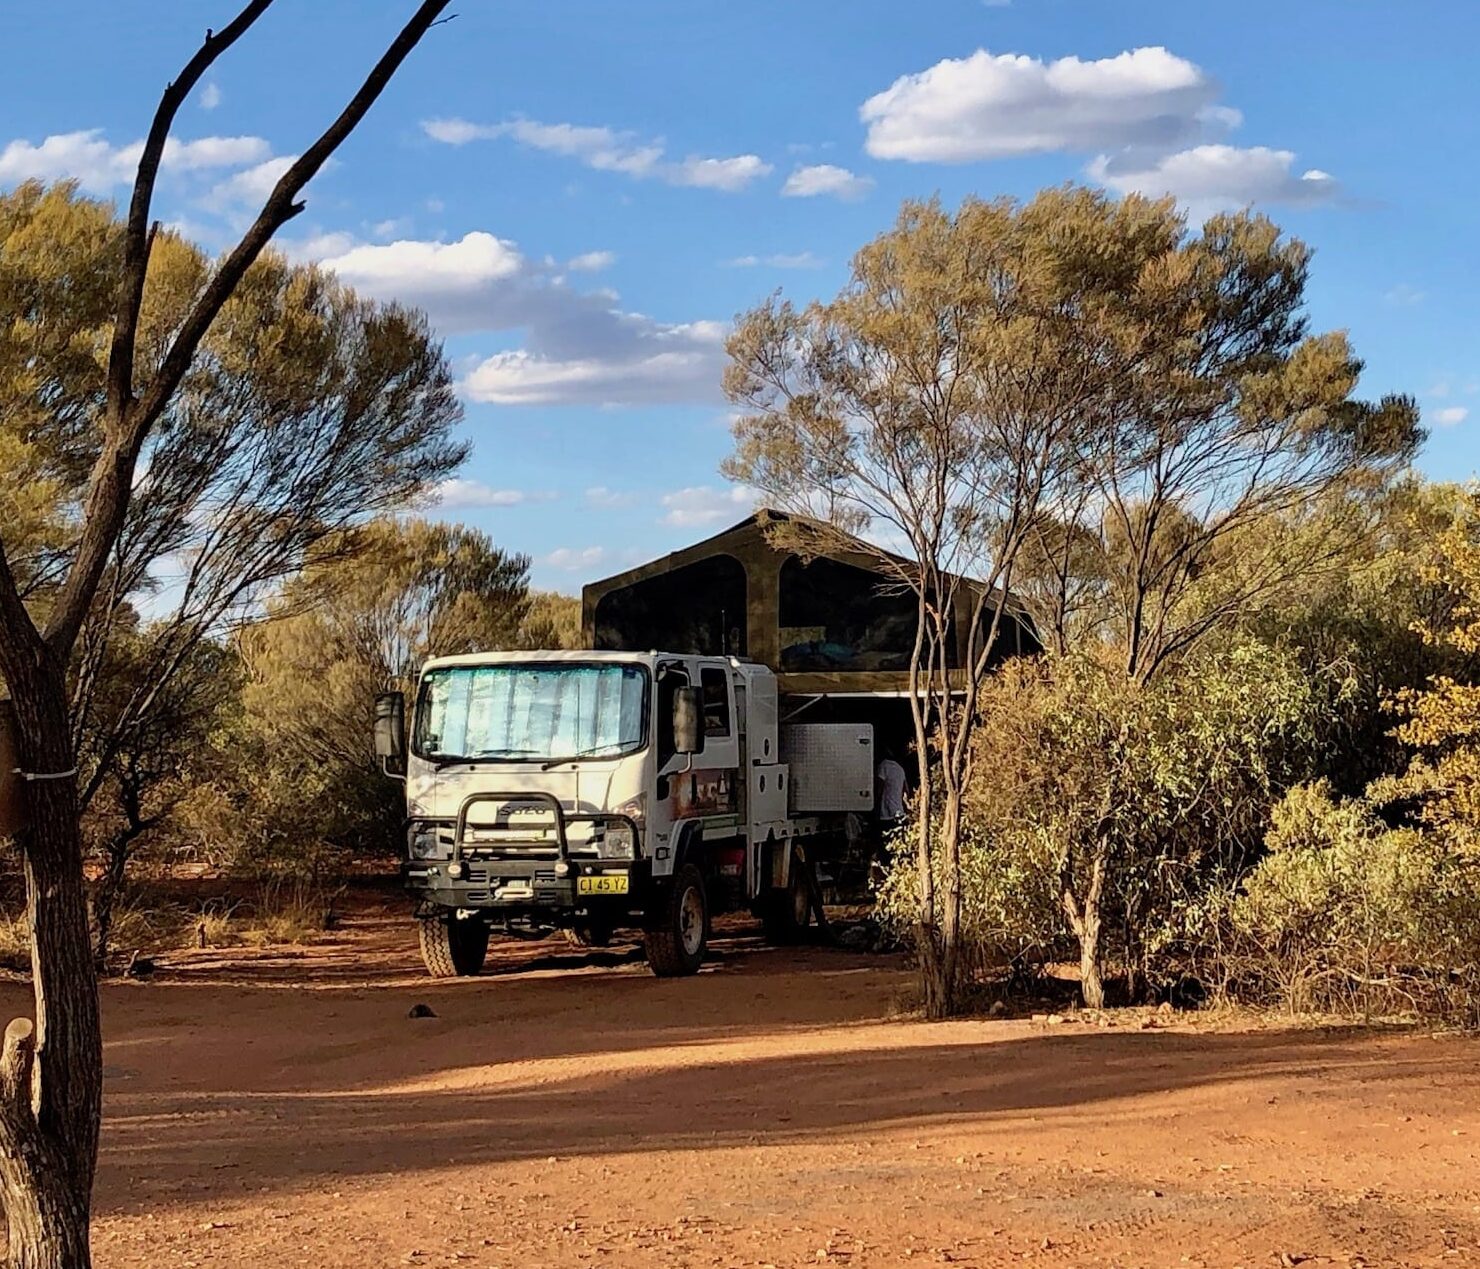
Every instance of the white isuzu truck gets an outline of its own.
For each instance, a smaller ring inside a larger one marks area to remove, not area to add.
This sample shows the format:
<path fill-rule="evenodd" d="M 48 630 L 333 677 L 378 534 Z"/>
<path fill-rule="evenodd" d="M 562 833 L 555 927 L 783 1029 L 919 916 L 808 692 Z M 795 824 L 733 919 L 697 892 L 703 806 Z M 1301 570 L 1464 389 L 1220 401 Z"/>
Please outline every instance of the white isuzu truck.
<path fill-rule="evenodd" d="M 491 931 L 531 935 L 564 928 L 578 941 L 601 945 L 620 927 L 641 930 L 651 970 L 660 977 L 695 973 L 704 959 L 712 914 L 747 906 L 762 918 L 769 938 L 786 942 L 806 926 L 816 888 L 814 865 L 844 852 L 874 798 L 873 733 L 866 723 L 781 724 L 776 677 L 767 667 L 735 658 L 662 653 L 562 651 L 481 654 L 433 659 L 422 672 L 410 711 L 399 692 L 376 700 L 375 749 L 385 771 L 405 781 L 407 811 L 404 883 L 416 898 L 423 959 L 434 977 L 476 974 L 483 966 Z"/>

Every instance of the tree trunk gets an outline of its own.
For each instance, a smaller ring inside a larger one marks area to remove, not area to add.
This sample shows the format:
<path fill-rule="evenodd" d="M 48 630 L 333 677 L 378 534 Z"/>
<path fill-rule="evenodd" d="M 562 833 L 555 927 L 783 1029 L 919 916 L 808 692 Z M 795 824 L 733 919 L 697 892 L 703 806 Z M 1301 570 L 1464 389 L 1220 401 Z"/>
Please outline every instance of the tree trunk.
<path fill-rule="evenodd" d="M 938 1020 L 949 1016 L 949 992 L 946 974 L 946 962 L 942 952 L 939 926 L 935 924 L 922 922 L 917 938 L 923 1015 L 932 1020 Z"/>
<path fill-rule="evenodd" d="M 947 996 L 946 969 L 936 890 L 933 875 L 933 825 L 922 825 L 919 837 L 917 863 L 920 879 L 919 917 L 916 940 L 922 1006 L 926 1017 L 933 1019 L 945 1017 Z"/>
<path fill-rule="evenodd" d="M 141 815 L 139 790 L 125 778 L 121 783 L 120 794 L 127 822 L 108 842 L 103 871 L 94 886 L 92 908 L 96 938 L 94 956 L 99 974 L 106 974 L 107 958 L 110 951 L 114 909 L 125 882 L 134 842 L 157 821 L 152 817 L 147 819 Z"/>
<path fill-rule="evenodd" d="M 958 1012 L 961 971 L 960 926 L 961 893 L 959 859 L 959 800 L 948 794 L 942 824 L 922 826 L 917 861 L 922 899 L 916 938 L 922 1005 L 926 1017 L 937 1021 Z M 938 852 L 943 852 L 945 876 L 937 886 L 933 866 Z"/>
<path fill-rule="evenodd" d="M 100 974 L 105 973 L 110 946 L 114 905 L 123 886 L 132 836 L 121 830 L 108 844 L 103 871 L 95 883 L 93 895 L 93 915 L 95 930 L 94 960 Z"/>
<path fill-rule="evenodd" d="M 1071 928 L 1080 946 L 1081 996 L 1085 1007 L 1097 1009 L 1104 1008 L 1104 987 L 1102 961 L 1103 893 L 1108 867 L 1108 844 L 1102 840 L 1096 844 L 1088 885 L 1081 903 L 1073 883 L 1071 865 L 1067 856 L 1061 864 L 1060 899 Z"/>
<path fill-rule="evenodd" d="M 948 978 L 948 965 L 937 889 L 934 874 L 935 834 L 928 810 L 922 807 L 917 816 L 917 867 L 920 887 L 919 914 L 916 939 L 922 1005 L 926 1018 L 939 1019 L 948 1015 L 950 994 Z"/>
<path fill-rule="evenodd" d="M 62 777 L 26 781 L 28 823 L 21 837 L 30 926 L 35 1020 L 16 1019 L 7 1030 L 0 1062 L 0 1184 L 9 1232 L 5 1264 L 12 1269 L 89 1269 L 90 1196 L 96 1164 L 101 1105 L 102 1053 L 97 984 L 88 919 L 75 775 L 61 775 L 73 769 L 64 671 L 43 644 L 30 656 L 12 649 L 3 666 L 16 710 L 21 770 L 34 775 Z"/>
<path fill-rule="evenodd" d="M 960 1008 L 961 959 L 960 932 L 961 902 L 960 833 L 962 809 L 959 793 L 952 787 L 945 794 L 940 837 L 946 866 L 940 919 L 941 963 L 939 971 L 939 988 L 938 1011 L 930 1016 L 939 1018 L 955 1014 Z"/>
<path fill-rule="evenodd" d="M 1101 939 L 1102 927 L 1100 914 L 1097 910 L 1092 913 L 1086 910 L 1079 933 L 1080 955 L 1081 993 L 1085 1008 L 1102 1009 L 1105 1003 L 1103 976 L 1101 961 Z"/>

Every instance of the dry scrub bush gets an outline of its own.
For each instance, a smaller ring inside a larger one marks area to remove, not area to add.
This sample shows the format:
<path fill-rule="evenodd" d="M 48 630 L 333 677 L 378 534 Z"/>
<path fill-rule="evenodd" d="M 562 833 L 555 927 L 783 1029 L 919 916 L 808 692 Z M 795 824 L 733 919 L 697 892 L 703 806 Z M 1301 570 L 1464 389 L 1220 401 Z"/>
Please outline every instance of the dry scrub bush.
<path fill-rule="evenodd" d="M 987 826 L 969 819 L 963 833 L 961 857 L 962 916 L 960 930 L 964 976 L 968 983 L 1005 977 L 1011 990 L 1035 981 L 1049 961 L 1071 956 L 1071 946 L 1056 893 L 1054 848 L 1048 836 L 1030 827 Z M 914 827 L 897 833 L 893 846 L 895 858 L 878 893 L 876 913 L 884 930 L 904 945 L 912 938 L 917 921 L 919 884 L 914 841 Z M 936 857 L 937 885 L 944 885 L 945 858 Z"/>
<path fill-rule="evenodd" d="M 1414 754 L 1405 772 L 1373 781 L 1364 799 L 1335 802 L 1326 783 L 1294 790 L 1279 808 L 1268 841 L 1270 852 L 1229 905 L 1226 971 L 1237 994 L 1277 1001 L 1293 1009 L 1326 1009 L 1364 1013 L 1416 1013 L 1480 1027 L 1480 687 L 1474 682 L 1480 658 L 1480 490 L 1472 489 L 1434 542 L 1437 558 L 1422 564 L 1417 575 L 1441 600 L 1413 625 L 1426 644 L 1447 654 L 1444 670 L 1429 676 L 1426 690 L 1401 689 L 1396 702 L 1406 719 L 1394 734 Z"/>
<path fill-rule="evenodd" d="M 969 964 L 978 973 L 1077 953 L 1086 981 L 1118 967 L 1128 996 L 1167 993 L 1186 973 L 1190 950 L 1206 945 L 1207 897 L 1259 853 L 1270 810 L 1303 758 L 1311 716 L 1321 698 L 1287 649 L 1250 642 L 1195 653 L 1149 685 L 1130 682 L 1116 665 L 1116 652 L 1018 662 L 1002 667 L 984 689 L 966 808 L 962 925 Z M 892 868 L 881 898 L 886 924 L 906 929 L 918 883 L 910 860 Z"/>
<path fill-rule="evenodd" d="M 235 916 L 240 904 L 226 901 L 218 901 L 207 904 L 196 919 L 193 932 L 196 945 L 201 947 L 218 948 L 238 946 L 245 941 Z"/>
<path fill-rule="evenodd" d="M 1267 857 L 1251 870 L 1225 908 L 1226 929 L 1220 950 L 1227 994 L 1245 1002 L 1280 1006 L 1295 1012 L 1331 1012 L 1372 1016 L 1409 1014 L 1448 1019 L 1469 1026 L 1480 1024 L 1480 866 L 1448 847 L 1440 835 L 1413 828 L 1388 828 L 1365 802 L 1333 800 L 1325 781 L 1294 788 L 1276 808 Z"/>
<path fill-rule="evenodd" d="M 265 882 L 255 900 L 216 901 L 206 905 L 192 925 L 192 939 L 200 946 L 218 948 L 308 943 L 337 926 L 340 919 L 337 903 L 343 887 L 331 889 L 304 878 L 283 878 Z"/>
<path fill-rule="evenodd" d="M 260 899 L 253 909 L 246 933 L 247 941 L 269 943 L 297 943 L 308 942 L 337 926 L 341 917 L 336 904 L 343 888 L 329 888 L 305 878 L 285 878 L 267 883 L 263 888 Z"/>
<path fill-rule="evenodd" d="M 30 932 L 24 911 L 13 914 L 0 913 L 0 968 L 19 973 L 28 973 L 30 969 Z"/>

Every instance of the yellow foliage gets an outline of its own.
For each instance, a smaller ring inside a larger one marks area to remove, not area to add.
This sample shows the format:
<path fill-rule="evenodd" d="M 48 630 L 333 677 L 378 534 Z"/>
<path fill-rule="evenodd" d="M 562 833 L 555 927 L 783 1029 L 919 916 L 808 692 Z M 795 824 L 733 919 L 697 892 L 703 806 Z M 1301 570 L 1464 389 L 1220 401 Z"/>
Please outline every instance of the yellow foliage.
<path fill-rule="evenodd" d="M 1402 693 L 1397 703 L 1406 716 L 1396 735 L 1419 752 L 1404 775 L 1375 785 L 1373 794 L 1387 801 L 1416 800 L 1423 822 L 1446 837 L 1453 848 L 1471 857 L 1480 857 L 1480 685 L 1445 675 L 1433 677 L 1427 689 Z M 1480 657 L 1480 490 L 1470 490 L 1468 511 L 1439 537 L 1439 560 L 1425 570 L 1425 580 L 1442 586 L 1450 599 L 1445 621 L 1423 623 L 1418 627 L 1426 642 L 1447 647 L 1466 659 Z"/>

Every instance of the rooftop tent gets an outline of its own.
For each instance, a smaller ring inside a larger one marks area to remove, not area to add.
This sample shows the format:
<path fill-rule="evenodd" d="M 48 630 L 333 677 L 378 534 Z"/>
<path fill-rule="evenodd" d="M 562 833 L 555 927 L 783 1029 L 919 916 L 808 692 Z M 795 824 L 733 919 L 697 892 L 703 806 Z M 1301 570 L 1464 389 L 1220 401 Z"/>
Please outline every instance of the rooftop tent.
<path fill-rule="evenodd" d="M 746 656 L 748 641 L 747 595 L 748 583 L 746 567 L 734 556 L 720 552 L 644 576 L 604 593 L 594 612 L 586 611 L 588 644 L 600 650 L 661 650 L 691 654 Z"/>
<path fill-rule="evenodd" d="M 779 669 L 789 672 L 828 671 L 908 671 L 917 625 L 917 606 L 913 595 L 860 565 L 827 558 L 804 560 L 792 555 L 781 563 L 778 582 L 778 611 Z"/>
<path fill-rule="evenodd" d="M 876 558 L 866 550 L 842 550 L 807 560 L 775 546 L 767 538 L 765 524 L 785 516 L 778 512 L 762 510 L 713 537 L 649 563 L 586 586 L 583 596 L 584 635 L 587 646 L 602 650 L 664 650 L 749 657 L 777 671 L 783 693 L 887 695 L 905 691 L 916 618 L 914 597 L 877 569 Z M 994 656 L 1036 652 L 1041 647 L 1025 614 L 1007 616 Z M 952 666 L 961 665 L 971 601 L 964 592 L 958 607 Z"/>

